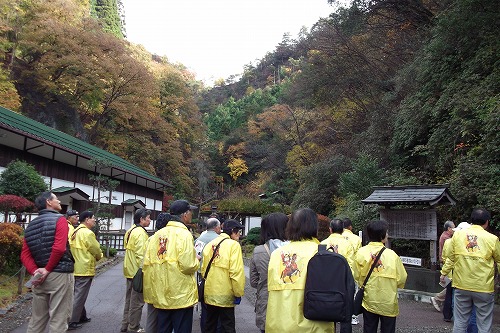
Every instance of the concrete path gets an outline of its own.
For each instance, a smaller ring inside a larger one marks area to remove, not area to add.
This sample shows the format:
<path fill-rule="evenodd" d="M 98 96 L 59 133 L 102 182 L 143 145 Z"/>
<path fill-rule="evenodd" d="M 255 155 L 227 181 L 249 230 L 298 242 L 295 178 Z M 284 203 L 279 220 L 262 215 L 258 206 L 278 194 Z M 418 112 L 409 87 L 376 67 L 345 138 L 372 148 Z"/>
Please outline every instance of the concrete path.
<path fill-rule="evenodd" d="M 120 326 L 123 313 L 123 309 L 125 293 L 125 282 L 122 270 L 122 264 L 119 263 L 100 275 L 94 278 L 86 304 L 87 314 L 92 320 L 81 328 L 71 332 L 80 333 L 109 333 L 120 332 Z M 243 297 L 241 304 L 236 307 L 236 331 L 243 333 L 256 333 L 260 332 L 255 325 L 254 307 L 248 298 Z M 201 333 L 199 322 L 199 313 L 196 306 L 193 317 L 193 333 Z M 26 333 L 28 322 L 13 331 L 11 333 Z M 146 326 L 146 305 L 143 310 L 143 314 L 141 322 L 141 326 Z M 246 272 L 248 275 L 248 268 Z"/>
<path fill-rule="evenodd" d="M 119 333 L 123 309 L 125 283 L 122 272 L 122 266 L 120 262 L 94 279 L 86 305 L 88 316 L 92 318 L 91 322 L 86 324 L 80 329 L 73 331 L 77 333 Z M 443 321 L 442 313 L 437 312 L 429 302 L 429 294 L 406 291 L 400 293 L 400 314 L 397 319 L 397 333 L 450 333 L 454 324 Z M 255 324 L 255 317 L 253 303 L 255 299 L 255 290 L 248 285 L 248 268 L 246 267 L 245 272 L 247 276 L 247 285 L 245 289 L 245 296 L 235 310 L 236 318 L 236 333 L 260 333 Z M 496 305 L 494 312 L 494 322 L 493 333 L 500 333 L 500 306 Z M 199 322 L 199 314 L 195 307 L 192 332 L 201 333 Z M 353 333 L 362 333 L 362 316 L 359 316 L 360 324 L 353 327 Z M 25 333 L 27 329 L 27 322 L 23 325 L 11 333 Z M 145 306 L 141 323 L 144 327 L 146 323 L 146 306 Z M 286 309 L 283 309 L 284 315 L 286 315 Z"/>

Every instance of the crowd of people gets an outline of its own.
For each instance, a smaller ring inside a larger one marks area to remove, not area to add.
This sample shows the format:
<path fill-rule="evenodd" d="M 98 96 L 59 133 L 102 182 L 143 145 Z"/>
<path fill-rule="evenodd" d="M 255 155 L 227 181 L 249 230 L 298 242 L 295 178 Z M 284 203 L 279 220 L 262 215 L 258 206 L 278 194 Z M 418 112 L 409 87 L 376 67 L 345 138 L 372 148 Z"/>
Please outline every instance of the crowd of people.
<path fill-rule="evenodd" d="M 242 251 L 239 241 L 244 226 L 238 221 L 213 215 L 206 222 L 207 229 L 195 241 L 187 226 L 191 223 L 194 206 L 184 199 L 171 202 L 169 213 L 161 213 L 157 218 L 155 233 L 150 237 L 146 229 L 151 224 L 151 211 L 139 208 L 134 215 L 134 224 L 124 235 L 125 256 L 122 268 L 127 288 L 120 332 L 192 332 L 194 306 L 200 302 L 201 313 L 200 324 L 202 332 L 236 332 L 235 309 L 244 295 L 245 279 Z M 50 332 L 62 332 L 79 328 L 92 319 L 87 316 L 85 304 L 95 273 L 96 262 L 104 256 L 92 230 L 95 224 L 94 213 L 70 210 L 63 217 L 59 200 L 52 192 L 44 192 L 35 201 L 40 214 L 27 227 L 20 259 L 33 277 L 33 294 L 32 315 L 27 332 L 43 332 L 48 325 Z M 291 214 L 273 213 L 262 218 L 259 245 L 255 247 L 250 263 L 250 285 L 256 288 L 255 323 L 260 332 L 335 332 L 336 323 L 306 319 L 302 308 L 309 260 L 318 252 L 318 214 L 309 208 L 301 208 Z M 444 320 L 454 320 L 454 332 L 490 332 L 492 324 L 495 263 L 500 264 L 500 245 L 497 237 L 487 232 L 490 215 L 485 209 L 476 209 L 472 212 L 470 224 L 446 222 L 440 241 L 441 281 L 451 280 L 444 291 L 431 300 L 436 309 L 443 312 Z M 361 238 L 353 234 L 351 220 L 334 218 L 329 223 L 330 236 L 321 242 L 328 250 L 344 257 L 356 284 L 364 289 L 361 312 L 364 332 L 395 332 L 399 311 L 397 290 L 405 285 L 407 274 L 399 256 L 386 246 L 389 235 L 388 224 L 381 220 L 369 221 L 366 226 L 367 244 L 362 246 Z M 351 333 L 353 325 L 360 323 L 354 314 L 349 320 L 340 323 L 340 333 Z M 134 276 L 142 271 L 144 288 L 139 292 L 133 285 Z M 147 322 L 144 329 L 140 324 L 144 304 L 147 304 Z"/>

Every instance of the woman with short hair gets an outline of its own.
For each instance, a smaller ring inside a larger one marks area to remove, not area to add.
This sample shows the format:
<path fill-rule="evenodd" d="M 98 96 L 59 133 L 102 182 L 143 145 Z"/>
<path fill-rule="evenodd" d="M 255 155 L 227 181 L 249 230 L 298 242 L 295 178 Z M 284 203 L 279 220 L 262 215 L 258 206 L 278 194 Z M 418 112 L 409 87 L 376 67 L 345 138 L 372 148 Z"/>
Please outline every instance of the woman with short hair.
<path fill-rule="evenodd" d="M 388 237 L 388 226 L 387 222 L 380 220 L 370 221 L 367 227 L 367 232 L 370 242 L 365 246 L 360 248 L 356 254 L 355 259 L 355 280 L 361 287 L 370 269 L 381 249 L 386 249 L 382 253 L 373 270 L 365 286 L 364 298 L 362 303 L 363 325 L 363 332 L 368 333 L 376 333 L 380 321 L 381 326 L 380 333 L 394 333 L 396 326 L 396 318 L 399 313 L 397 292 L 398 288 L 403 288 L 406 281 L 407 275 L 406 271 L 399 256 L 392 250 L 384 247 Z"/>
<path fill-rule="evenodd" d="M 304 208 L 294 211 L 286 227 L 286 238 L 291 242 L 271 253 L 268 271 L 268 283 L 269 297 L 267 306 L 265 330 L 267 333 L 280 332 L 316 332 L 335 333 L 335 327 L 333 322 L 312 321 L 305 318 L 303 313 L 304 293 L 307 271 L 307 266 L 310 259 L 317 253 L 319 241 L 317 239 L 318 223 L 317 214 L 309 208 Z"/>

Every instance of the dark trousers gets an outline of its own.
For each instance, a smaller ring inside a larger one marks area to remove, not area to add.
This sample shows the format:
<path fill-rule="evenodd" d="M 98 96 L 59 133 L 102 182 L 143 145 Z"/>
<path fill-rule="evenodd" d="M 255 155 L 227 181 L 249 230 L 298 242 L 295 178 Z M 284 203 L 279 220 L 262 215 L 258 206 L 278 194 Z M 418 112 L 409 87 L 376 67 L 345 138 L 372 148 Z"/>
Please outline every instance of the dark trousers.
<path fill-rule="evenodd" d="M 363 308 L 362 310 L 363 318 L 363 333 L 377 333 L 378 324 L 380 320 L 380 333 L 395 333 L 396 323 L 396 317 L 391 317 L 379 315 L 374 313 L 370 312 Z"/>
<path fill-rule="evenodd" d="M 446 291 L 445 300 L 443 306 L 443 318 L 447 320 L 451 320 L 453 315 L 452 300 L 453 296 L 453 292 L 452 283 L 450 282 L 446 287 Z"/>
<path fill-rule="evenodd" d="M 205 301 L 200 301 L 201 310 L 200 325 L 201 331 L 202 333 L 206 333 L 206 325 L 207 311 L 207 307 L 206 303 L 203 302 Z M 217 333 L 221 333 L 222 332 L 220 320 L 219 320 L 217 325 L 217 329 L 216 331 Z"/>
<path fill-rule="evenodd" d="M 351 319 L 350 317 L 348 322 L 340 322 L 340 333 L 352 333 L 352 328 Z"/>
<path fill-rule="evenodd" d="M 220 307 L 207 304 L 206 305 L 207 314 L 205 328 L 207 333 L 216 333 L 218 321 L 220 320 L 221 330 L 222 333 L 235 333 L 235 318 L 234 307 Z"/>
<path fill-rule="evenodd" d="M 157 321 L 158 333 L 170 333 L 174 330 L 177 333 L 192 333 L 193 307 L 189 307 L 187 308 L 167 310 L 163 309 L 158 309 Z"/>

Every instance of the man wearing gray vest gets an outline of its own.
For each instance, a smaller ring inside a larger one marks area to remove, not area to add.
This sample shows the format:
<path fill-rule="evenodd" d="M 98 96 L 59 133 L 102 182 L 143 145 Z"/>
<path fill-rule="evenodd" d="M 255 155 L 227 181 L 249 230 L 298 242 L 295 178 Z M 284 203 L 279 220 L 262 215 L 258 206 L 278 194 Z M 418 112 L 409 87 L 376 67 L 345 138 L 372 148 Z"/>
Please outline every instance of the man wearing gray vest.
<path fill-rule="evenodd" d="M 66 332 L 72 309 L 74 281 L 74 262 L 70 250 L 68 240 L 68 223 L 65 217 L 59 213 L 61 206 L 57 197 L 52 192 L 44 192 L 34 201 L 40 215 L 30 222 L 26 230 L 21 255 L 21 260 L 28 272 L 34 276 L 32 280 L 33 284 L 32 316 L 29 323 L 27 333 L 34 333 L 45 332 L 47 324 L 51 333 L 61 333 Z"/>

